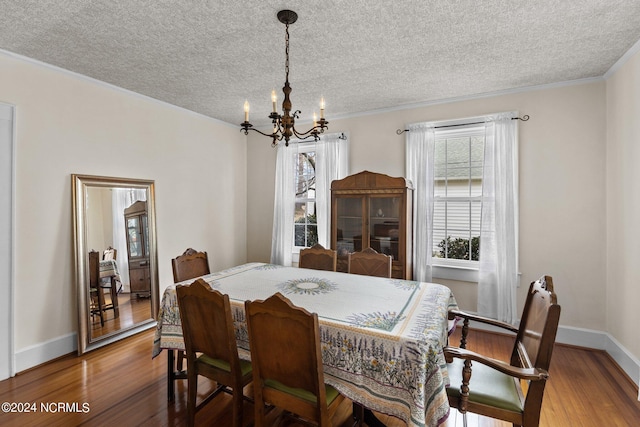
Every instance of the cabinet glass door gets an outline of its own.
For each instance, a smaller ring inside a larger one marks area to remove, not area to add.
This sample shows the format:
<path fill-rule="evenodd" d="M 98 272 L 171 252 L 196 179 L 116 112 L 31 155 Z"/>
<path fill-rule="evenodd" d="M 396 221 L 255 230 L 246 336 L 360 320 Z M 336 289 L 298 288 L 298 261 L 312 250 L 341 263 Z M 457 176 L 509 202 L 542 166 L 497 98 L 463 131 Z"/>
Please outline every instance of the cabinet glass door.
<path fill-rule="evenodd" d="M 398 244 L 402 202 L 401 197 L 387 197 L 371 196 L 369 199 L 369 216 L 368 220 L 369 226 L 369 236 L 371 248 L 381 253 L 392 256 L 393 260 L 399 260 L 398 255 Z"/>
<path fill-rule="evenodd" d="M 336 248 L 339 255 L 345 255 L 352 252 L 362 250 L 363 226 L 363 197 L 341 197 L 336 199 L 337 206 L 336 213 Z"/>
<path fill-rule="evenodd" d="M 130 258 L 141 257 L 143 256 L 143 244 L 140 224 L 139 217 L 132 217 L 127 219 L 127 232 L 128 246 Z"/>

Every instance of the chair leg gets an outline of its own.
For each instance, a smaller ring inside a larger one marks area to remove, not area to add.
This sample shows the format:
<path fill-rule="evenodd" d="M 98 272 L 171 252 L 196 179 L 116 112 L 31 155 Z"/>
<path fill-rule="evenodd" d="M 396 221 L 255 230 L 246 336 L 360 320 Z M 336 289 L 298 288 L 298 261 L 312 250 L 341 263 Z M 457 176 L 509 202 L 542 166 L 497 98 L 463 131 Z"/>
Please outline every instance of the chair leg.
<path fill-rule="evenodd" d="M 358 403 L 354 402 L 352 404 L 353 412 L 354 426 L 356 426 L 360 427 L 364 425 L 365 410 L 364 406 Z"/>
<path fill-rule="evenodd" d="M 241 385 L 235 385 L 233 391 L 233 426 L 236 427 L 242 427 L 243 415 L 243 389 Z"/>
<path fill-rule="evenodd" d="M 177 352 L 176 365 L 176 369 L 178 372 L 182 372 L 183 370 L 183 365 L 185 353 L 181 350 L 178 350 Z"/>
<path fill-rule="evenodd" d="M 196 405 L 197 389 L 198 374 L 195 366 L 189 368 L 188 375 L 188 399 L 187 406 L 188 426 L 193 427 L 195 423 Z"/>
<path fill-rule="evenodd" d="M 101 288 L 98 286 L 97 290 L 98 308 L 100 315 L 101 322 L 101 326 L 104 326 L 104 322 L 105 304 L 104 295 Z"/>
<path fill-rule="evenodd" d="M 262 393 L 258 386 L 256 388 L 254 383 L 254 427 L 264 427 L 265 419 L 265 405 L 264 401 L 262 397 Z"/>

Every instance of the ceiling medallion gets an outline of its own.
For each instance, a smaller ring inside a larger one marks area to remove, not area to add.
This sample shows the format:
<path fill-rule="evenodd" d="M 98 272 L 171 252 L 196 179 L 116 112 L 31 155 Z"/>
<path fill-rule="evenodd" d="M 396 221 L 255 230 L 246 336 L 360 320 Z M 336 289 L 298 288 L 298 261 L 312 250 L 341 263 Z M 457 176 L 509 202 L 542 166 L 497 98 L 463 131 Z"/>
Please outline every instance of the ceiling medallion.
<path fill-rule="evenodd" d="M 272 138 L 272 146 L 276 146 L 280 140 L 284 140 L 287 147 L 292 136 L 302 140 L 313 137 L 317 141 L 321 133 L 328 128 L 328 122 L 324 117 L 325 105 L 324 98 L 321 97 L 320 104 L 320 118 L 318 121 L 314 112 L 312 128 L 304 132 L 299 132 L 295 127 L 295 120 L 299 118 L 301 111 L 297 110 L 291 113 L 292 107 L 291 101 L 289 96 L 292 90 L 288 81 L 289 73 L 289 25 L 295 23 L 298 17 L 295 12 L 288 10 L 281 10 L 277 15 L 279 21 L 286 25 L 286 43 L 285 53 L 286 57 L 285 66 L 284 100 L 282 104 L 283 115 L 277 113 L 277 96 L 274 89 L 271 94 L 272 106 L 272 112 L 268 117 L 272 120 L 273 130 L 271 134 L 265 133 L 253 128 L 253 126 L 249 121 L 249 103 L 245 100 L 244 107 L 244 122 L 240 125 L 246 136 L 249 130 L 255 131 L 265 136 Z"/>

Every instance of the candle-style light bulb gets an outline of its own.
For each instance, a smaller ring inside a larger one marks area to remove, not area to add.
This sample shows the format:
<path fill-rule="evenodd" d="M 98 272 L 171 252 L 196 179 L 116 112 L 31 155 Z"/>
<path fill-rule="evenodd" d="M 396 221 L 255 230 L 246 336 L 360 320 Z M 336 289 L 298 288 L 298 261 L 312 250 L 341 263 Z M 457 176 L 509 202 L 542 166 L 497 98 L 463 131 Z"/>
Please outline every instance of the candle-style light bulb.
<path fill-rule="evenodd" d="M 248 100 L 245 100 L 244 105 L 245 122 L 248 122 L 250 106 L 249 105 Z"/>
<path fill-rule="evenodd" d="M 321 96 L 320 103 L 320 116 L 321 120 L 324 119 L 325 105 L 325 101 L 323 96 Z"/>
<path fill-rule="evenodd" d="M 275 114 L 277 111 L 277 95 L 275 89 L 273 89 L 271 93 L 272 106 L 272 110 Z"/>
<path fill-rule="evenodd" d="M 317 125 L 317 115 L 315 111 L 313 113 L 313 127 L 316 127 Z"/>

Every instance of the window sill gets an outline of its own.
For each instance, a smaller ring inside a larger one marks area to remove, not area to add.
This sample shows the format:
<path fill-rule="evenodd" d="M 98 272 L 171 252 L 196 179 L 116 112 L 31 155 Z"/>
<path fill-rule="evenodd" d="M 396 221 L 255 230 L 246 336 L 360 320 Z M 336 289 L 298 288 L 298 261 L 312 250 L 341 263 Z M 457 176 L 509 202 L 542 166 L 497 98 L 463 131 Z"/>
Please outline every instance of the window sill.
<path fill-rule="evenodd" d="M 432 275 L 434 279 L 441 279 L 471 282 L 478 283 L 478 268 L 446 265 L 433 265 L 432 270 Z"/>

